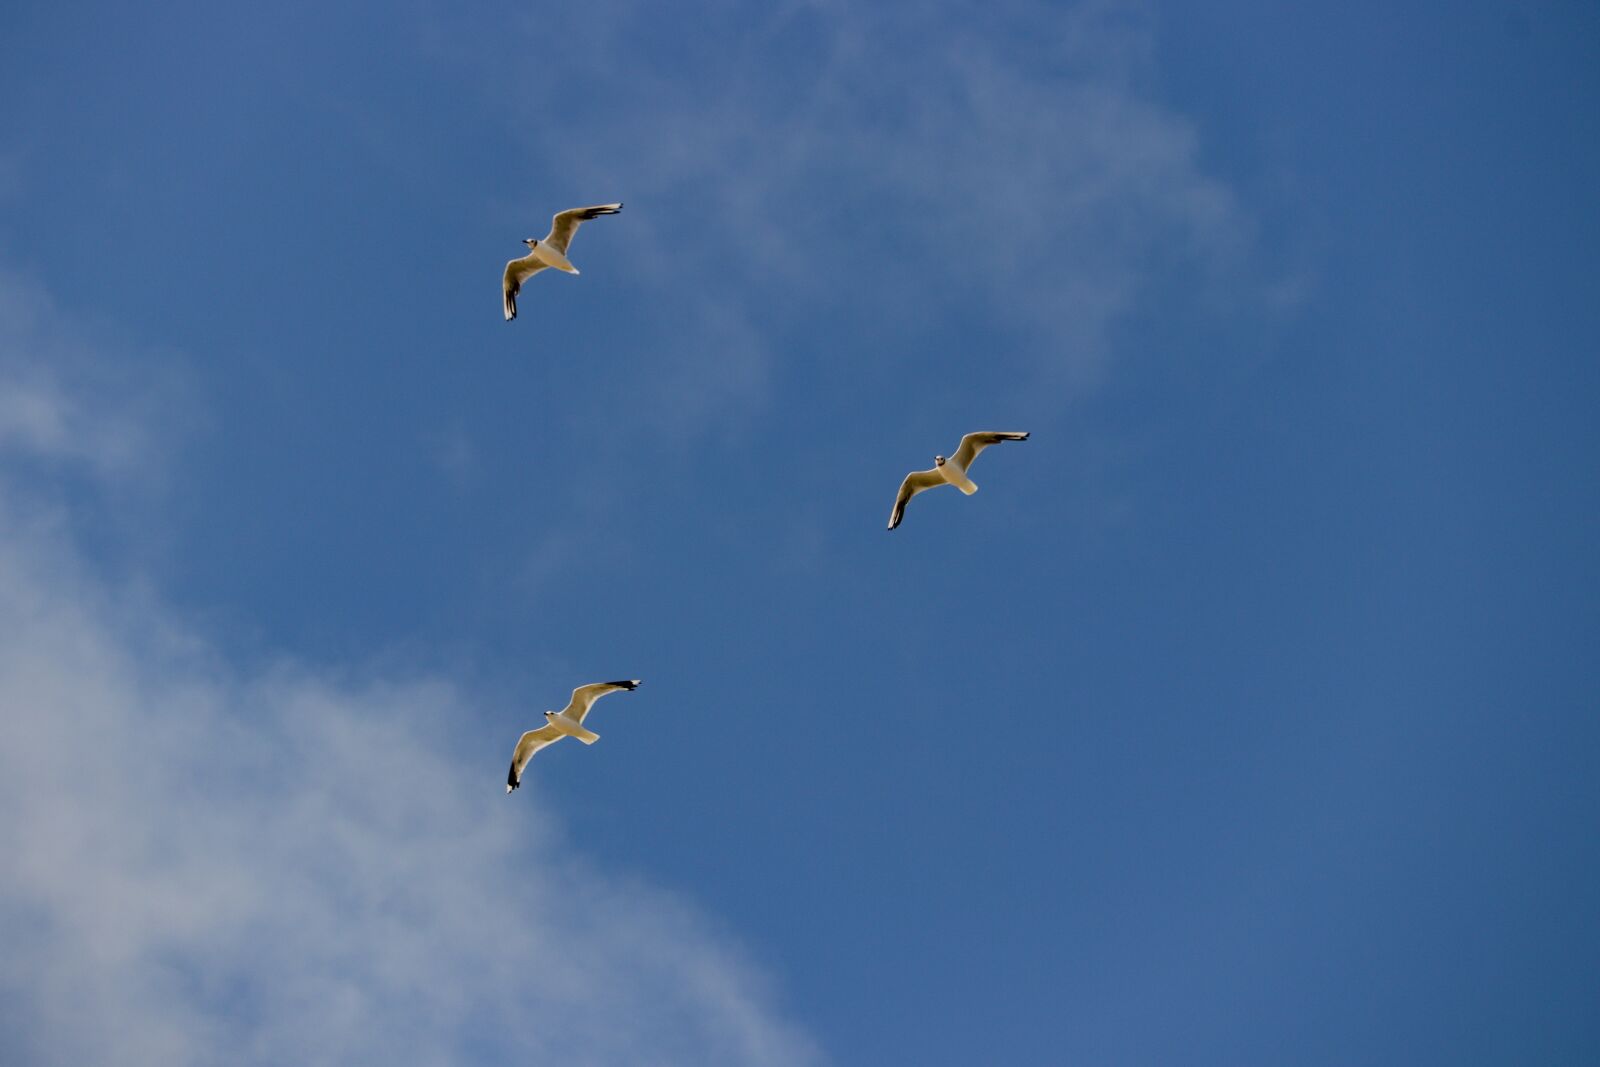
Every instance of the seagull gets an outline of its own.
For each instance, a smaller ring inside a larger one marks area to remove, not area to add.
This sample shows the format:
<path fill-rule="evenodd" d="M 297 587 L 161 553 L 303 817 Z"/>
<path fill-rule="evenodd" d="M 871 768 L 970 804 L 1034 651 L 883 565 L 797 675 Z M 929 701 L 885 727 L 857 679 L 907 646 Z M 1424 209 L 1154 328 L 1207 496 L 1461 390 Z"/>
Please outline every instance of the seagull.
<path fill-rule="evenodd" d="M 565 736 L 572 736 L 586 744 L 593 744 L 600 736 L 583 727 L 583 722 L 595 700 L 609 693 L 634 690 L 642 683 L 639 679 L 596 683 L 578 687 L 573 692 L 569 704 L 560 712 L 545 711 L 546 725 L 523 734 L 516 747 L 507 782 L 507 794 L 519 787 L 523 770 L 536 752 Z"/>
<path fill-rule="evenodd" d="M 909 473 L 901 484 L 887 528 L 892 531 L 901 523 L 906 505 L 913 496 L 926 490 L 947 484 L 957 486 L 965 495 L 971 495 L 979 489 L 967 476 L 967 470 L 984 448 L 1002 441 L 1025 441 L 1031 435 L 1027 432 L 984 431 L 965 434 L 954 455 L 948 459 L 942 455 L 936 455 L 933 469 Z"/>
<path fill-rule="evenodd" d="M 616 203 L 565 210 L 553 216 L 551 232 L 543 239 L 527 238 L 522 241 L 529 249 L 529 254 L 506 264 L 503 276 L 503 302 L 505 321 L 516 318 L 516 297 L 522 284 L 531 276 L 546 267 L 552 267 L 575 275 L 580 273 L 567 258 L 566 251 L 581 222 L 604 215 L 619 213 L 624 204 Z"/>

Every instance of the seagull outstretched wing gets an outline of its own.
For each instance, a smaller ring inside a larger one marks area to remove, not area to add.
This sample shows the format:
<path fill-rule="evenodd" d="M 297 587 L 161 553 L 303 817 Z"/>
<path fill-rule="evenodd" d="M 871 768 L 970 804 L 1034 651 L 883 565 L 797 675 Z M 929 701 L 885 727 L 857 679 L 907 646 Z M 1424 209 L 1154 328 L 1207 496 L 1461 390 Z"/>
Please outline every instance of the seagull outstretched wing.
<path fill-rule="evenodd" d="M 936 468 L 923 471 L 918 471 L 908 474 L 900 486 L 887 529 L 893 530 L 901 523 L 907 503 L 916 494 L 938 486 L 948 484 Z"/>
<path fill-rule="evenodd" d="M 573 691 L 571 701 L 563 713 L 582 723 L 594 703 L 599 697 L 618 691 L 631 691 L 641 684 L 641 680 L 622 680 L 618 681 L 597 683 L 578 687 Z"/>
<path fill-rule="evenodd" d="M 516 297 L 523 283 L 534 274 L 546 268 L 546 264 L 525 257 L 507 262 L 503 276 L 503 310 L 506 321 L 511 321 L 517 314 Z"/>
<path fill-rule="evenodd" d="M 524 769 L 535 753 L 544 747 L 560 739 L 563 735 L 553 726 L 547 725 L 538 729 L 526 732 L 520 738 L 515 750 L 507 781 L 507 794 L 517 789 Z"/>
<path fill-rule="evenodd" d="M 594 219 L 602 215 L 620 213 L 623 203 L 610 204 L 571 209 L 553 215 L 551 231 L 543 241 L 565 256 L 570 242 L 583 221 Z"/>
<path fill-rule="evenodd" d="M 962 439 L 960 444 L 951 461 L 964 471 L 968 469 L 981 451 L 990 445 L 1005 441 L 1025 441 L 1031 435 L 1027 432 L 1013 432 L 986 431 L 966 434 Z"/>

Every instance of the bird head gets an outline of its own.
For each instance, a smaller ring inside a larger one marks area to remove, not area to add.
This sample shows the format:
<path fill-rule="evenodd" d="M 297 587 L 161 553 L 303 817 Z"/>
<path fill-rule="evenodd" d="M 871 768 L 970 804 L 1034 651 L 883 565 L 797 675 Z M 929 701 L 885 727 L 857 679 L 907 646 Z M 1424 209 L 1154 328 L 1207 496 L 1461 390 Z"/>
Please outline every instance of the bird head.
<path fill-rule="evenodd" d="M 538 240 L 534 238 L 528 238 L 523 240 L 523 243 L 531 249 L 538 244 Z"/>
<path fill-rule="evenodd" d="M 552 711 L 548 711 L 548 710 L 544 712 L 544 714 L 548 721 L 550 719 L 556 714 Z"/>
<path fill-rule="evenodd" d="M 946 458 L 942 455 L 936 455 L 935 460 L 936 466 L 943 466 L 946 462 Z"/>

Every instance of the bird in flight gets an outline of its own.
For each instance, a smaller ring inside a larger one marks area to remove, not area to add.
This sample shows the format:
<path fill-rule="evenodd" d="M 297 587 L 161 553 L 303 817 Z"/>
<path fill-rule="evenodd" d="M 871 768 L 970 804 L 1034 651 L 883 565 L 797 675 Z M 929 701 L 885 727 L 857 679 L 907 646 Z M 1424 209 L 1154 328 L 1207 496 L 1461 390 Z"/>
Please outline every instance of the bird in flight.
<path fill-rule="evenodd" d="M 561 712 L 545 711 L 546 725 L 523 734 L 516 747 L 507 782 L 507 794 L 519 787 L 523 770 L 534 754 L 544 747 L 566 736 L 574 737 L 586 744 L 593 744 L 600 736 L 585 728 L 583 723 L 595 700 L 609 693 L 634 690 L 642 683 L 635 679 L 590 684 L 578 687 L 573 692 L 569 703 Z"/>
<path fill-rule="evenodd" d="M 907 503 L 914 496 L 926 490 L 945 485 L 954 485 L 967 495 L 975 493 L 979 487 L 967 477 L 967 472 L 979 453 L 990 445 L 1005 441 L 1025 441 L 1031 435 L 1027 432 L 1006 432 L 987 431 L 965 434 L 953 456 L 936 455 L 933 469 L 909 473 L 900 486 L 887 529 L 893 530 L 901 523 Z"/>
<path fill-rule="evenodd" d="M 543 239 L 527 238 L 522 241 L 529 249 L 527 256 L 507 262 L 503 275 L 503 304 L 505 320 L 510 321 L 516 317 L 516 297 L 523 283 L 534 274 L 549 266 L 575 275 L 579 272 L 568 259 L 566 253 L 571 240 L 582 222 L 604 215 L 619 213 L 623 205 L 616 203 L 565 210 L 553 216 L 551 231 Z"/>

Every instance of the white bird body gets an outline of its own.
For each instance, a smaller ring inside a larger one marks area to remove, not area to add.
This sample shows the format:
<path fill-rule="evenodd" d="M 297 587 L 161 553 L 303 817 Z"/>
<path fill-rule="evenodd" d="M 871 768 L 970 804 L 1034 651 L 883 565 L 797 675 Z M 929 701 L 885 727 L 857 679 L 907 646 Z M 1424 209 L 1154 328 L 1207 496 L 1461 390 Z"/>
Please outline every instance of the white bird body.
<path fill-rule="evenodd" d="M 593 744 L 600 736 L 582 725 L 595 700 L 612 692 L 634 690 L 641 684 L 640 680 L 634 679 L 584 685 L 575 689 L 567 706 L 561 712 L 545 711 L 546 724 L 542 727 L 523 733 L 515 749 L 507 782 L 507 793 L 518 788 L 523 771 L 533 755 L 541 749 L 565 737 L 573 737 L 587 744 Z"/>
<path fill-rule="evenodd" d="M 531 257 L 538 257 L 547 265 L 571 274 L 577 275 L 581 272 L 572 265 L 569 259 L 560 251 L 547 241 L 542 241 L 532 246 Z"/>
<path fill-rule="evenodd" d="M 575 738 L 586 744 L 592 744 L 599 739 L 599 735 L 583 727 L 579 721 L 563 713 L 546 712 L 547 722 L 563 735 Z"/>
<path fill-rule="evenodd" d="M 888 525 L 889 530 L 895 529 L 902 521 L 906 505 L 912 497 L 927 490 L 945 485 L 953 485 L 969 496 L 977 492 L 978 486 L 968 477 L 967 472 L 979 453 L 990 445 L 1006 441 L 1026 441 L 1029 436 L 1029 432 L 999 431 L 982 431 L 964 435 L 954 455 L 950 457 L 935 456 L 935 467 L 928 470 L 910 472 L 901 483 Z"/>
<path fill-rule="evenodd" d="M 952 460 L 947 460 L 941 464 L 936 464 L 936 469 L 946 482 L 954 486 L 969 496 L 977 492 L 978 486 L 967 477 L 965 469 L 960 467 Z"/>

